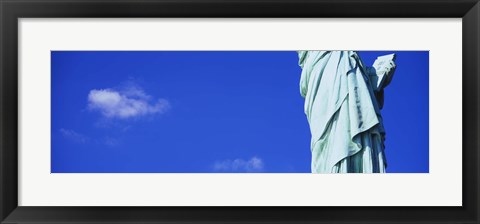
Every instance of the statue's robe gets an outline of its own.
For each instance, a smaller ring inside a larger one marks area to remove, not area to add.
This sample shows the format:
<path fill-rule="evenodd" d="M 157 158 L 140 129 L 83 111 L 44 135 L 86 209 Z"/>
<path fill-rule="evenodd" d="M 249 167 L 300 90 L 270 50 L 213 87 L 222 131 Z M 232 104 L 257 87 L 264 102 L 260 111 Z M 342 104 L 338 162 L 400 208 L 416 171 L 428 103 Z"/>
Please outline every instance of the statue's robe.
<path fill-rule="evenodd" d="M 379 107 L 361 59 L 356 52 L 350 51 L 299 51 L 299 64 L 302 68 L 300 83 L 300 91 L 305 100 L 304 110 L 309 123 L 312 136 L 311 143 L 312 160 L 311 167 L 313 173 L 350 173 L 354 172 L 371 173 L 385 172 L 386 164 L 384 149 L 385 132 L 383 126 Z"/>

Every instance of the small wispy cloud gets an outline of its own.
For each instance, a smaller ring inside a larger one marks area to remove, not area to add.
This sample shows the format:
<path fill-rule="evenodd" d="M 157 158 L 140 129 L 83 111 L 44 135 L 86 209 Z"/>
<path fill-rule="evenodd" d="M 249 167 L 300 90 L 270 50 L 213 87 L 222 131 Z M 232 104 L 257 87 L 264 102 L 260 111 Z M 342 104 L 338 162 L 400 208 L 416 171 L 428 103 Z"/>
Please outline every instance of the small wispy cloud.
<path fill-rule="evenodd" d="M 239 159 L 229 160 L 216 161 L 214 164 L 213 168 L 215 172 L 260 172 L 264 171 L 264 163 L 261 158 L 259 158 L 255 156 L 248 160 Z"/>
<path fill-rule="evenodd" d="M 110 137 L 105 137 L 103 141 L 103 142 L 106 146 L 113 147 L 120 145 L 120 141 L 118 139 Z"/>
<path fill-rule="evenodd" d="M 162 114 L 166 112 L 170 109 L 170 103 L 165 99 L 152 100 L 152 97 L 144 92 L 144 90 L 137 86 L 132 85 L 120 90 L 110 89 L 94 89 L 89 91 L 88 98 L 88 108 L 93 111 L 98 111 L 106 118 L 113 118 L 124 119 L 138 117 L 155 114 Z"/>
<path fill-rule="evenodd" d="M 72 141 L 79 143 L 87 143 L 89 139 L 89 138 L 81 134 L 76 132 L 73 130 L 61 128 L 60 131 L 60 132 L 62 135 L 64 137 Z"/>

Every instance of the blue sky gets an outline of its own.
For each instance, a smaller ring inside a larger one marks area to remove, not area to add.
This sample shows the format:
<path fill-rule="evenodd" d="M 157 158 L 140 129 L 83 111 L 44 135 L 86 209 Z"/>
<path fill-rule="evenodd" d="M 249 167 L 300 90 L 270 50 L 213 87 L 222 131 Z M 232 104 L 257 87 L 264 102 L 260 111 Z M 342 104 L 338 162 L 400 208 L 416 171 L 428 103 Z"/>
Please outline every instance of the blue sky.
<path fill-rule="evenodd" d="M 299 92 L 300 69 L 296 52 L 290 51 L 219 51 L 203 52 L 173 51 L 52 51 L 52 81 L 51 172 L 56 173 L 138 173 L 196 173 L 231 172 L 310 173 L 310 134 L 307 121 L 303 112 L 304 101 Z M 416 172 L 428 172 L 429 161 L 428 142 L 428 52 L 397 52 L 397 68 L 393 81 L 385 91 L 385 103 L 382 113 L 387 134 L 386 142 L 387 172 L 407 173 Z M 372 65 L 376 57 L 393 52 L 366 51 L 359 53 L 366 65 Z"/>

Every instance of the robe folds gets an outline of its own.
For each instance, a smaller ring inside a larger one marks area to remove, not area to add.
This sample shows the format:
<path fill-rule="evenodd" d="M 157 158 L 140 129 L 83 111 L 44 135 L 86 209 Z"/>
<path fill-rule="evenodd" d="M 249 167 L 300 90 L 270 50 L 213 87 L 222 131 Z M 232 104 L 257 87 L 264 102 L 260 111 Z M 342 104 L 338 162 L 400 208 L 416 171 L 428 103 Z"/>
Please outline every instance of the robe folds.
<path fill-rule="evenodd" d="M 384 151 L 385 132 L 383 126 L 380 110 L 367 74 L 366 69 L 357 53 L 353 51 L 299 51 L 299 64 L 302 69 L 300 81 L 300 91 L 305 100 L 304 110 L 309 124 L 312 137 L 311 142 L 312 163 L 311 168 L 313 173 L 374 173 L 385 172 L 386 162 Z"/>

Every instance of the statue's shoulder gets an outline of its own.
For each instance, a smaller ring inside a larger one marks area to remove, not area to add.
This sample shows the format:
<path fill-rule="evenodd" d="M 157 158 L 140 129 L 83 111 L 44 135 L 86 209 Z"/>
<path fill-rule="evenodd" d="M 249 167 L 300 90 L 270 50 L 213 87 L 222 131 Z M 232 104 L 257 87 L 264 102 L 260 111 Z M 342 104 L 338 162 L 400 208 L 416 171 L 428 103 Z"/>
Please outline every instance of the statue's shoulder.
<path fill-rule="evenodd" d="M 308 53 L 308 51 L 297 51 L 299 59 L 298 64 L 302 69 L 303 67 L 303 66 L 307 57 Z"/>

